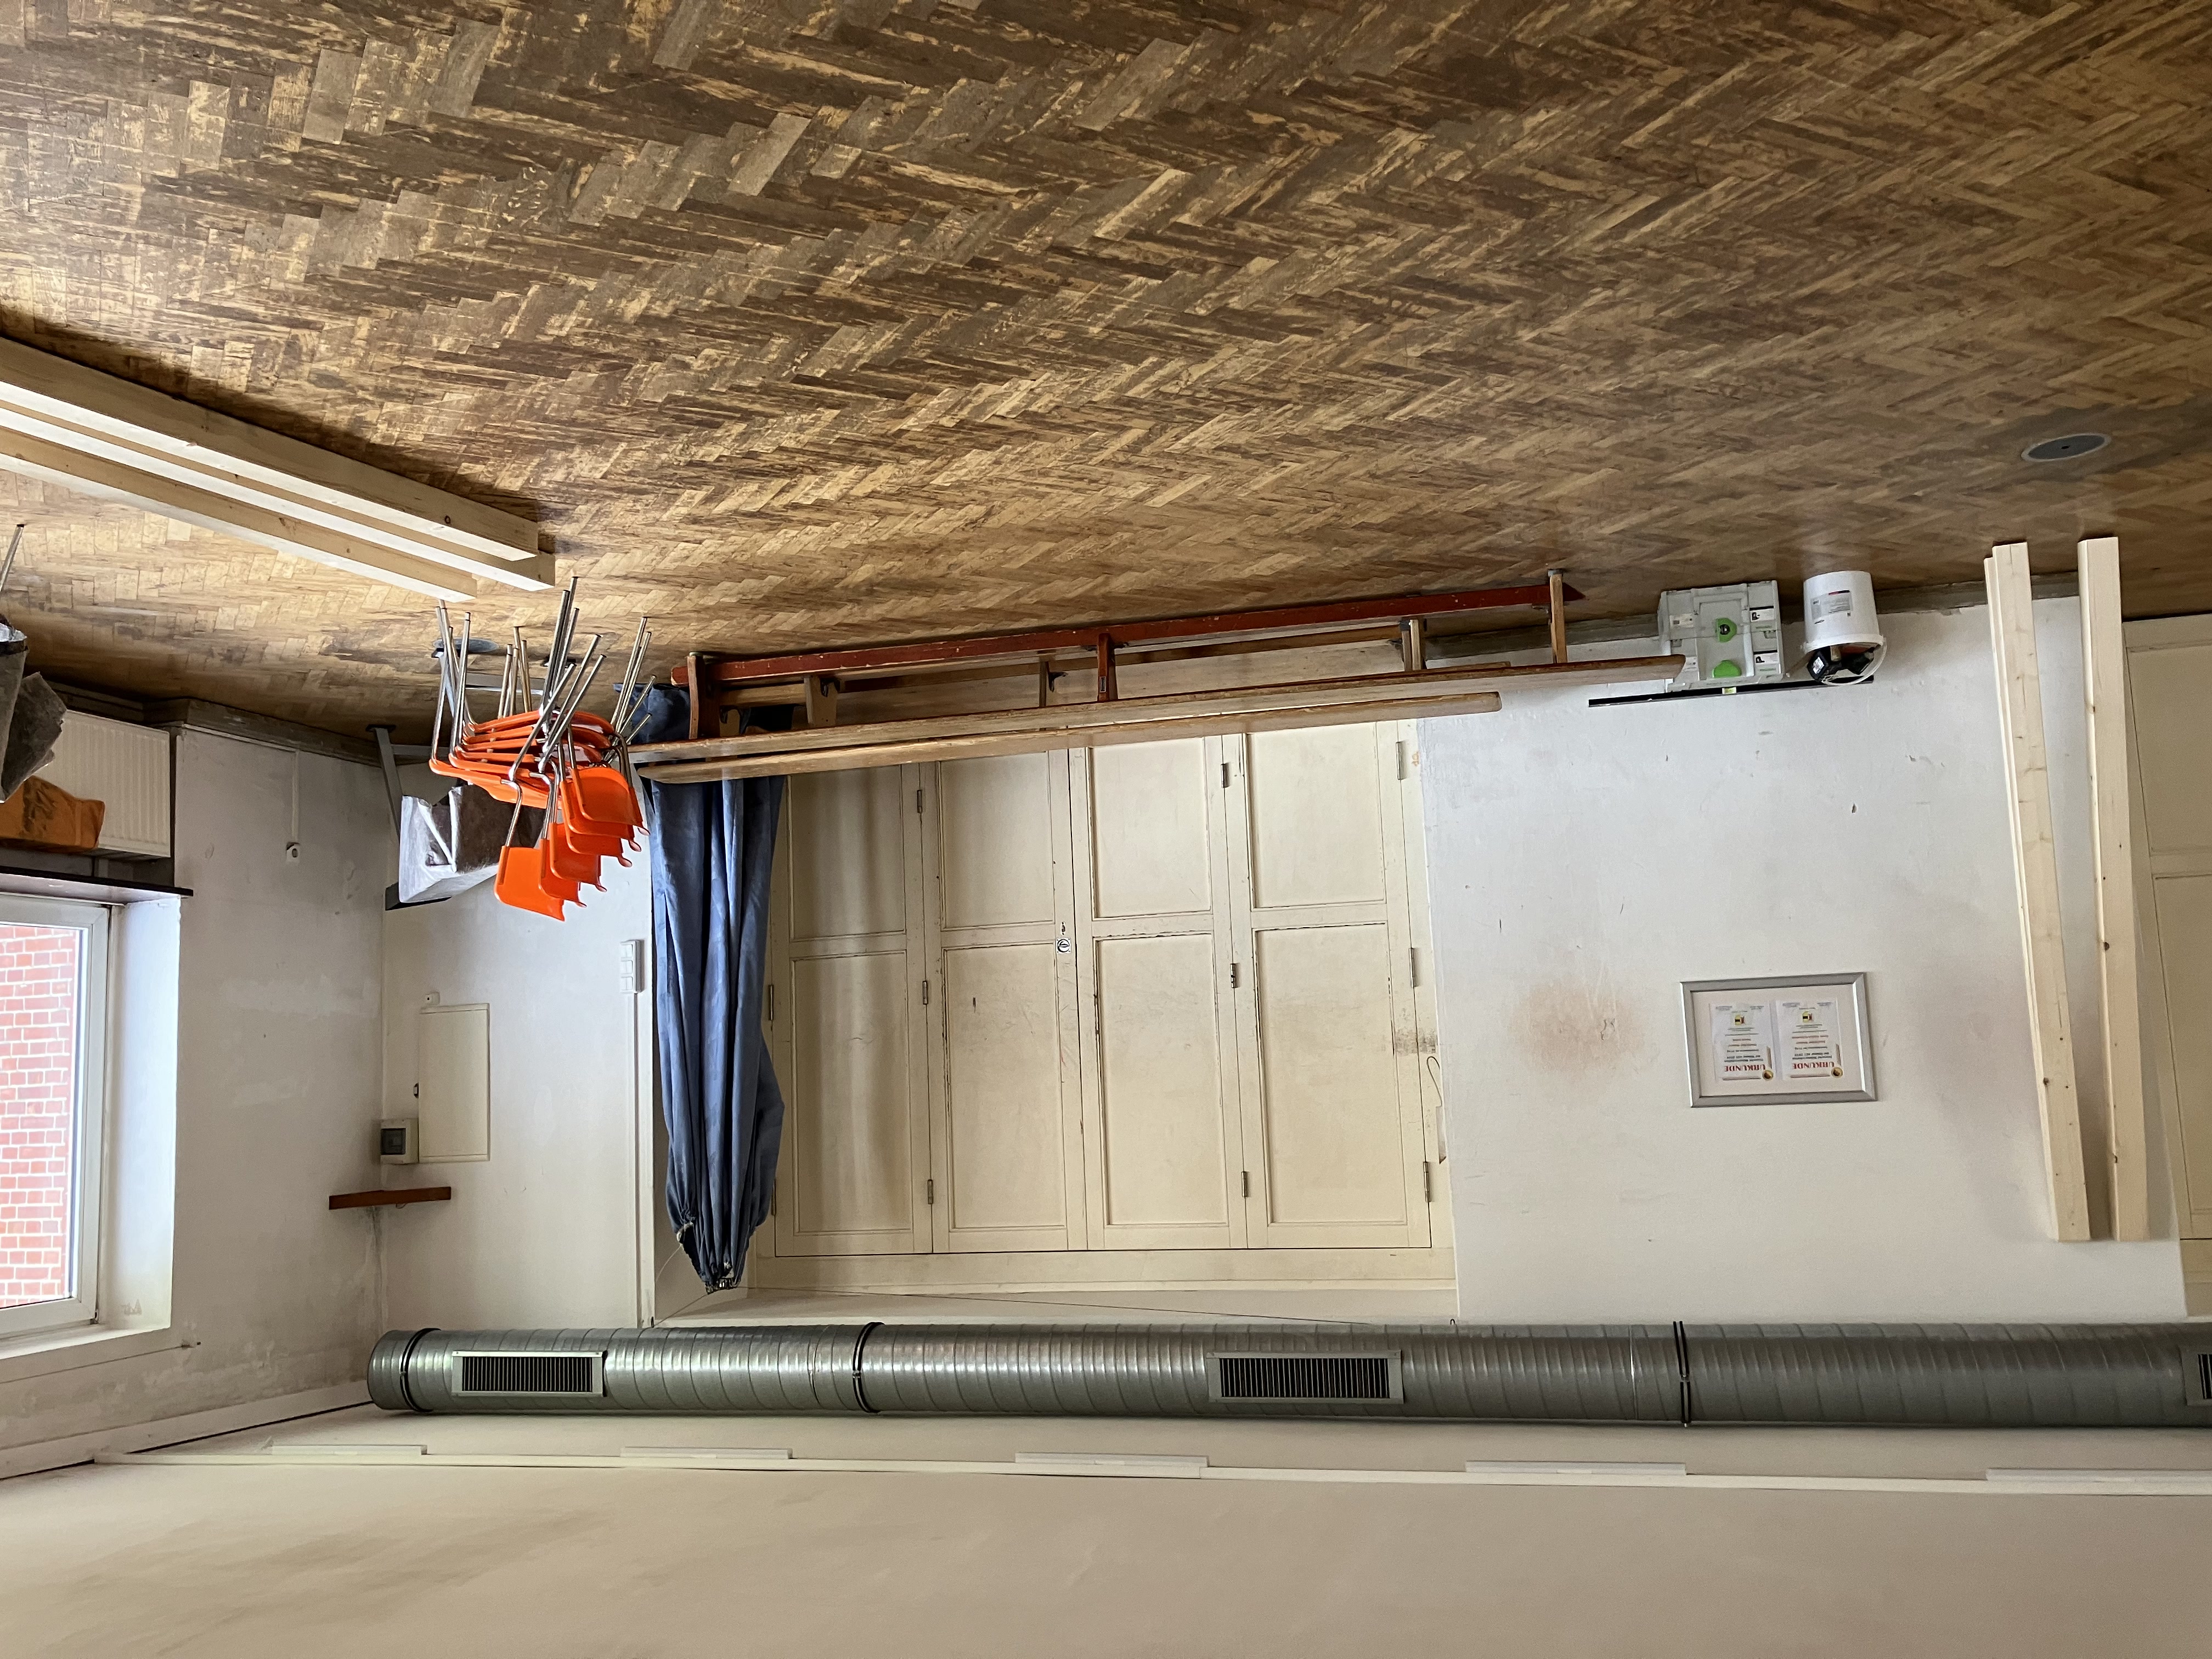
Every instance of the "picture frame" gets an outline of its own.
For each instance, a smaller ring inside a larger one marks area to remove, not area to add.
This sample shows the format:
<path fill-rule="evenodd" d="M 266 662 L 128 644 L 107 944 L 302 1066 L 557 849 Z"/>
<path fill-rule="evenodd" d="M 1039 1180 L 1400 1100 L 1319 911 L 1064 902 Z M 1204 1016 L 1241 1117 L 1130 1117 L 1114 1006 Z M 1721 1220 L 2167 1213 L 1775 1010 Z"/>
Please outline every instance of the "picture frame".
<path fill-rule="evenodd" d="M 1878 1099 L 1865 972 L 1683 981 L 1686 1051 L 1692 1108 L 1767 1104 L 1868 1102 Z"/>

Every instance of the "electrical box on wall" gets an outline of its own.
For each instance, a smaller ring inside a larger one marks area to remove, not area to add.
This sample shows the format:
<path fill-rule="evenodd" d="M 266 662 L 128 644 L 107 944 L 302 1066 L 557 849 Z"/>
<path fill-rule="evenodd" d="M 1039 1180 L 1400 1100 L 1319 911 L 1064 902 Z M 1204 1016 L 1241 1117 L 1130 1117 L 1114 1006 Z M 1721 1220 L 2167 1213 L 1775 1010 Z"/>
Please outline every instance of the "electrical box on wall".
<path fill-rule="evenodd" d="M 379 1127 L 379 1157 L 381 1163 L 410 1164 L 418 1162 L 418 1120 L 413 1117 L 382 1120 Z"/>
<path fill-rule="evenodd" d="M 1680 690 L 1713 689 L 1782 680 L 1784 677 L 1778 582 L 1770 580 L 1666 592 L 1660 598 L 1656 626 L 1666 652 L 1683 655 L 1686 663 L 1672 688 Z"/>

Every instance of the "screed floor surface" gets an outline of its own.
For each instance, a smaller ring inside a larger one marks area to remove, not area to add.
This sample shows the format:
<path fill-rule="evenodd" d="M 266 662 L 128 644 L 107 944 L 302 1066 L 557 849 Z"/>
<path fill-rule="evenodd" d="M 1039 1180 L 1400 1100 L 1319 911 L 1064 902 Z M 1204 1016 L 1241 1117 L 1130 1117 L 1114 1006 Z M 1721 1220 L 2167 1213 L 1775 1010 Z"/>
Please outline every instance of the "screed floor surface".
<path fill-rule="evenodd" d="M 96 1466 L 0 1482 L 0 1649 L 12 1656 L 526 1654 L 539 1658 L 877 1651 L 926 1656 L 1451 1654 L 1690 1656 L 2199 1656 L 2212 1625 L 2212 1498 L 1471 1487 L 723 1469 L 307 1467 L 272 1460 L 268 1467 Z M 406 1443 L 433 1449 L 607 1455 L 641 1446 L 773 1446 L 808 1456 L 1009 1459 L 1016 1450 L 1205 1451 L 1216 1465 L 1452 1468 L 1471 1457 L 1668 1458 L 1692 1468 L 1977 1474 L 1988 1467 L 2207 1468 L 2212 1436 L 1583 1430 L 1453 1425 L 805 1419 L 406 1419 L 362 1407 L 178 1449 L 198 1455 Z"/>

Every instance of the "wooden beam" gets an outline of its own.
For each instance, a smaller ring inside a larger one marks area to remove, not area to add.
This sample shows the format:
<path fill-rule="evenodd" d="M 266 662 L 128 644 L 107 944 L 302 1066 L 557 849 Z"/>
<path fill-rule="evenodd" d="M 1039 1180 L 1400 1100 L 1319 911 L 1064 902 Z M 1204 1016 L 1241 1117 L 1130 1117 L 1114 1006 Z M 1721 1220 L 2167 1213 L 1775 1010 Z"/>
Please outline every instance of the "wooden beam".
<path fill-rule="evenodd" d="M 1423 703 L 1520 682 L 1581 684 L 1670 678 L 1683 664 L 1679 655 L 1554 665 L 1466 665 L 1413 674 L 1394 672 L 1279 684 L 1201 690 L 1120 699 L 1110 704 L 1086 702 L 864 722 L 823 730 L 765 732 L 635 746 L 630 753 L 645 775 L 666 777 L 655 769 L 678 763 L 768 756 L 1049 729 L 1061 739 L 1048 747 L 1079 747 L 1092 743 L 1092 732 L 1185 712 L 1200 714 L 1233 710 L 1289 714 L 1350 705 L 1364 708 L 1370 720 L 1417 717 Z"/>
<path fill-rule="evenodd" d="M 191 491 L 193 522 L 267 543 L 263 534 L 221 521 L 231 512 L 250 514 L 250 524 L 264 529 L 271 518 L 319 532 L 279 550 L 318 557 L 313 549 L 335 540 L 529 591 L 552 586 L 551 558 L 538 550 L 538 527 L 529 521 L 13 342 L 0 339 L 0 434 L 40 447 L 33 475 L 66 484 L 81 479 L 94 493 L 176 517 L 174 490 Z M 379 580 L 391 577 L 374 558 L 361 553 L 337 564 Z"/>
<path fill-rule="evenodd" d="M 2069 1025 L 2057 875 L 2030 574 L 2026 543 L 1997 545 L 1985 564 L 2031 1031 L 2055 1235 L 2062 1241 L 2078 1242 L 2091 1237 L 2086 1172 Z"/>
<path fill-rule="evenodd" d="M 1547 573 L 1547 617 L 1551 653 L 1553 663 L 1565 663 L 1569 658 L 1565 609 L 1567 593 L 1562 569 L 1553 569 Z"/>
<path fill-rule="evenodd" d="M 818 729 L 831 726 L 836 723 L 838 691 L 837 683 L 823 675 L 810 675 L 800 684 L 805 722 L 808 728 Z"/>
<path fill-rule="evenodd" d="M 2097 885 L 2100 975 L 2109 1127 L 2113 1237 L 2124 1241 L 2148 1241 L 2150 1234 L 2148 1109 L 2143 1074 L 2124 648 L 2117 538 L 2082 539 L 2077 549 L 2093 830 Z"/>
<path fill-rule="evenodd" d="M 1498 692 L 1476 690 L 1381 706 L 1367 702 L 1328 706 L 1245 710 L 1198 708 L 1071 731 L 1052 725 L 926 738 L 902 737 L 869 744 L 640 765 L 639 775 L 656 783 L 680 783 L 856 769 L 934 761 L 1050 751 L 1072 747 L 1100 747 L 1194 737 L 1316 727 L 1402 718 L 1496 712 L 1502 702 Z M 921 721 L 896 721 L 844 730 L 882 732 Z M 1122 710 L 1135 707 L 1133 699 L 1111 705 Z M 1055 712 L 1093 705 L 1055 705 Z"/>
<path fill-rule="evenodd" d="M 1406 672 L 1419 673 L 1428 669 L 1425 619 L 1417 617 L 1404 619 L 1400 624 L 1402 665 Z"/>

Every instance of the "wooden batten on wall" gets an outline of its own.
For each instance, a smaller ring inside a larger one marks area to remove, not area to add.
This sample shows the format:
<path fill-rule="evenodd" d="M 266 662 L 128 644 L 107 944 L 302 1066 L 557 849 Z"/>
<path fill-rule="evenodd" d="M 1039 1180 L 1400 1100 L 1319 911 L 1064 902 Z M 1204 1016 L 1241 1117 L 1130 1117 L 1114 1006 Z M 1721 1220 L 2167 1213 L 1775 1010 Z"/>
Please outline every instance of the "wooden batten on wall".
<path fill-rule="evenodd" d="M 2065 978 L 2059 891 L 2030 574 L 2026 543 L 1998 544 L 1985 563 L 2030 1018 L 2055 1236 L 2062 1241 L 2084 1241 L 2092 1235 Z"/>

